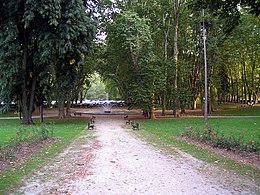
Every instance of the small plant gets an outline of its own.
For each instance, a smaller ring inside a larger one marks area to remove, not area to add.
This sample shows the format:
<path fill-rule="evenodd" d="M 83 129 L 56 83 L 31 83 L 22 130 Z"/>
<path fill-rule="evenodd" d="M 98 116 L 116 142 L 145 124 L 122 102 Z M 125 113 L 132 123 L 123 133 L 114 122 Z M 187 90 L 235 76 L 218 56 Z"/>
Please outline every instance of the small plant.
<path fill-rule="evenodd" d="M 245 136 L 244 132 L 240 135 L 230 135 L 232 136 L 219 135 L 218 131 L 213 131 L 213 129 L 208 125 L 210 124 L 206 124 L 202 131 L 197 128 L 193 129 L 192 127 L 186 127 L 186 131 L 180 133 L 180 136 L 188 137 L 192 139 L 212 145 L 214 147 L 224 148 L 230 150 L 235 150 L 253 152 L 259 151 L 259 138 L 255 140 L 251 140 L 247 143 L 246 144 L 243 140 Z"/>

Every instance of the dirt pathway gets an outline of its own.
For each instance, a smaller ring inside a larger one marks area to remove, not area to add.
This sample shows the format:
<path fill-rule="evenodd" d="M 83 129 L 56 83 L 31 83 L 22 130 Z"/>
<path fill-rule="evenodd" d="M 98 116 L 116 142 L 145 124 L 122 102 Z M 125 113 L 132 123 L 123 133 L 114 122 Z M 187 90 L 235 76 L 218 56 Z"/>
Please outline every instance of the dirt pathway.
<path fill-rule="evenodd" d="M 88 141 L 91 134 L 89 131 L 83 131 L 81 135 L 65 150 L 48 164 L 37 170 L 31 175 L 24 179 L 21 186 L 14 194 L 88 194 L 99 195 L 115 194 L 119 195 L 124 194 L 160 194 L 164 195 L 171 194 L 254 194 L 260 194 L 259 187 L 252 183 L 250 180 L 232 175 L 217 168 L 203 163 L 192 157 L 177 150 L 176 155 L 172 156 L 168 156 L 144 142 L 133 137 L 129 131 L 132 130 L 123 128 L 124 122 L 121 118 L 111 116 L 107 117 L 98 116 L 95 125 L 95 139 Z"/>

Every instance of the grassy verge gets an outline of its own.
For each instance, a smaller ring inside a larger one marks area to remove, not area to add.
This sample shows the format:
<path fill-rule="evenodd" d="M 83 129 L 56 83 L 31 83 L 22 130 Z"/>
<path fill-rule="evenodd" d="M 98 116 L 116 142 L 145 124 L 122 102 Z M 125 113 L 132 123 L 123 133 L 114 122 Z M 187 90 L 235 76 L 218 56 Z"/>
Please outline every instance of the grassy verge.
<path fill-rule="evenodd" d="M 243 104 L 243 105 L 238 104 L 237 106 L 229 107 L 225 105 L 227 107 L 221 106 L 223 107 L 219 106 L 219 107 L 221 110 L 213 112 L 211 115 L 214 116 L 247 116 L 260 116 L 260 107 L 259 105 L 248 107 L 248 106 Z M 228 109 L 224 110 L 226 109 L 224 108 L 230 108 Z"/>
<path fill-rule="evenodd" d="M 40 167 L 47 161 L 55 156 L 59 152 L 79 134 L 86 126 L 86 119 L 78 119 L 72 118 L 64 120 L 51 119 L 47 119 L 46 122 L 47 126 L 49 125 L 53 126 L 53 133 L 56 141 L 46 146 L 41 149 L 36 153 L 27 159 L 13 167 L 0 173 L 0 194 L 3 194 L 5 190 L 16 184 L 22 177 L 30 173 L 34 169 Z M 4 131 L 5 128 L 7 131 L 11 131 L 14 135 L 17 130 L 19 122 L 18 120 L 0 120 L 1 127 L 0 132 Z M 29 128 L 36 128 L 37 124 L 36 126 L 28 127 Z M 4 138 L 1 135 L 0 138 Z M 8 139 L 5 136 L 4 139 Z M 38 123 L 37 119 L 35 122 Z"/>
<path fill-rule="evenodd" d="M 171 146 L 179 148 L 195 157 L 208 163 L 217 164 L 221 167 L 228 170 L 232 170 L 240 174 L 244 174 L 248 175 L 251 179 L 259 179 L 260 174 L 260 170 L 254 167 L 237 162 L 233 160 L 230 160 L 222 156 L 217 154 L 201 148 L 195 145 L 182 141 L 177 140 L 175 137 L 179 135 L 188 126 L 196 126 L 196 128 L 203 128 L 205 122 L 201 119 L 182 119 L 164 119 L 152 121 L 148 120 L 140 121 L 141 127 L 144 131 L 137 132 L 142 136 L 146 137 L 151 142 L 158 146 L 163 146 L 166 142 L 167 147 Z M 213 129 L 218 127 L 218 130 L 224 134 L 232 134 L 236 136 L 241 136 L 241 133 L 245 133 L 244 141 L 258 137 L 259 140 L 259 125 L 255 125 L 256 120 L 247 118 L 249 119 L 210 119 L 209 122 Z M 152 133 L 152 136 L 147 135 Z"/>
<path fill-rule="evenodd" d="M 241 135 L 244 134 L 242 141 L 246 143 L 251 140 L 255 140 L 255 141 L 260 139 L 260 123 L 258 118 L 213 118 L 208 120 L 209 126 L 211 127 L 211 131 L 218 131 L 218 133 L 227 136 L 233 136 L 241 139 Z M 142 128 L 144 128 L 153 134 L 157 134 L 161 136 L 165 135 L 168 136 L 179 136 L 181 132 L 183 132 L 187 127 L 191 127 L 193 129 L 199 129 L 203 130 L 205 126 L 204 120 L 196 118 L 175 118 L 171 119 L 163 119 L 151 121 L 152 120 L 146 120 L 142 121 Z"/>
<path fill-rule="evenodd" d="M 18 113 L 16 112 L 9 112 L 5 113 L 0 113 L 0 117 L 19 117 Z"/>

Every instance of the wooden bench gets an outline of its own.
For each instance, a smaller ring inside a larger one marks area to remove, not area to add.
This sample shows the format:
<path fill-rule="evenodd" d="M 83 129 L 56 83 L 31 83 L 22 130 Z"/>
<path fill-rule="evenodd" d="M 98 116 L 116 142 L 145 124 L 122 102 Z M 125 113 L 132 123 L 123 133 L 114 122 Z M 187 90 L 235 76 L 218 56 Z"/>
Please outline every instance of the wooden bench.
<path fill-rule="evenodd" d="M 126 123 L 128 125 L 132 122 L 129 120 L 127 120 Z"/>
<path fill-rule="evenodd" d="M 139 130 L 139 123 L 131 122 L 132 129 L 135 130 Z"/>
<path fill-rule="evenodd" d="M 81 116 L 83 114 L 80 112 L 74 112 L 74 116 L 78 115 Z"/>
<path fill-rule="evenodd" d="M 90 121 L 91 125 L 92 124 L 95 122 L 93 118 L 91 118 Z"/>
<path fill-rule="evenodd" d="M 89 130 L 93 130 L 94 129 L 94 125 L 89 122 L 88 123 L 88 128 Z"/>

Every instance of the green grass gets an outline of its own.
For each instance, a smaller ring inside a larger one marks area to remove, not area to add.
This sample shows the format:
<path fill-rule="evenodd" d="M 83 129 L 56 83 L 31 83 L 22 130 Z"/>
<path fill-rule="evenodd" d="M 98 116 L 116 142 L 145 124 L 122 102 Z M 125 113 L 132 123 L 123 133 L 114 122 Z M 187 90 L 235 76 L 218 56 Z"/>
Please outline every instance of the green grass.
<path fill-rule="evenodd" d="M 212 118 L 207 121 L 211 127 L 212 131 L 217 131 L 221 135 L 229 136 L 230 135 L 234 136 L 238 138 L 243 134 L 245 134 L 242 140 L 246 143 L 252 140 L 260 139 L 260 123 L 259 118 L 220 118 L 218 119 Z M 203 130 L 205 124 L 203 119 L 193 118 L 175 118 L 173 119 L 162 119 L 153 121 L 149 120 L 142 121 L 142 128 L 144 128 L 155 134 L 163 135 L 164 134 L 168 136 L 176 136 L 180 135 L 180 133 L 184 131 L 186 127 L 191 127 L 194 129 L 198 129 Z"/>
<path fill-rule="evenodd" d="M 233 170 L 242 174 L 246 174 L 254 178 L 259 178 L 260 170 L 253 167 L 236 162 L 232 160 L 229 160 L 224 157 L 211 152 L 205 149 L 202 149 L 192 144 L 175 139 L 175 136 L 181 135 L 179 133 L 184 131 L 186 127 L 190 127 L 203 129 L 204 125 L 204 120 L 196 118 L 181 118 L 175 119 L 163 119 L 151 121 L 152 120 L 146 120 L 140 121 L 141 128 L 154 135 L 160 140 L 165 143 L 173 145 L 190 154 L 197 158 L 209 163 L 214 163 L 218 160 L 220 166 L 226 169 Z M 259 143 L 260 135 L 260 124 L 259 119 L 247 118 L 237 119 L 234 118 L 230 119 L 209 119 L 209 123 L 213 130 L 218 130 L 221 134 L 228 135 L 232 135 L 240 137 L 243 132 L 245 135 L 242 141 L 247 142 L 251 139 Z"/>
<path fill-rule="evenodd" d="M 246 106 L 247 107 L 241 107 L 225 110 L 217 111 L 212 113 L 211 115 L 229 116 L 260 116 L 260 106 L 254 106 L 250 107 Z"/>
<path fill-rule="evenodd" d="M 0 117 L 19 117 L 18 113 L 13 112 L 10 112 L 6 113 L 0 114 Z"/>
<path fill-rule="evenodd" d="M 15 120 L 1 119 L 0 122 L 0 142 L 6 141 L 12 137 L 14 137 L 16 132 L 20 130 L 19 129 L 20 121 L 19 120 Z"/>
<path fill-rule="evenodd" d="M 73 118 L 64 120 L 50 119 L 46 119 L 46 124 L 53 127 L 53 131 L 54 137 L 58 139 L 51 144 L 47 145 L 32 156 L 26 160 L 21 164 L 19 164 L 12 168 L 7 170 L 0 173 L 0 194 L 4 194 L 5 190 L 13 186 L 19 181 L 22 176 L 29 174 L 32 170 L 41 166 L 47 161 L 55 156 L 59 152 L 79 134 L 86 126 L 86 119 L 78 119 Z M 19 126 L 20 120 L 0 120 L 0 141 L 7 140 L 12 136 L 16 136 L 15 132 L 19 130 Z M 28 127 L 29 128 L 37 128 L 37 125 Z M 40 121 L 36 120 L 34 121 L 37 123 Z"/>

